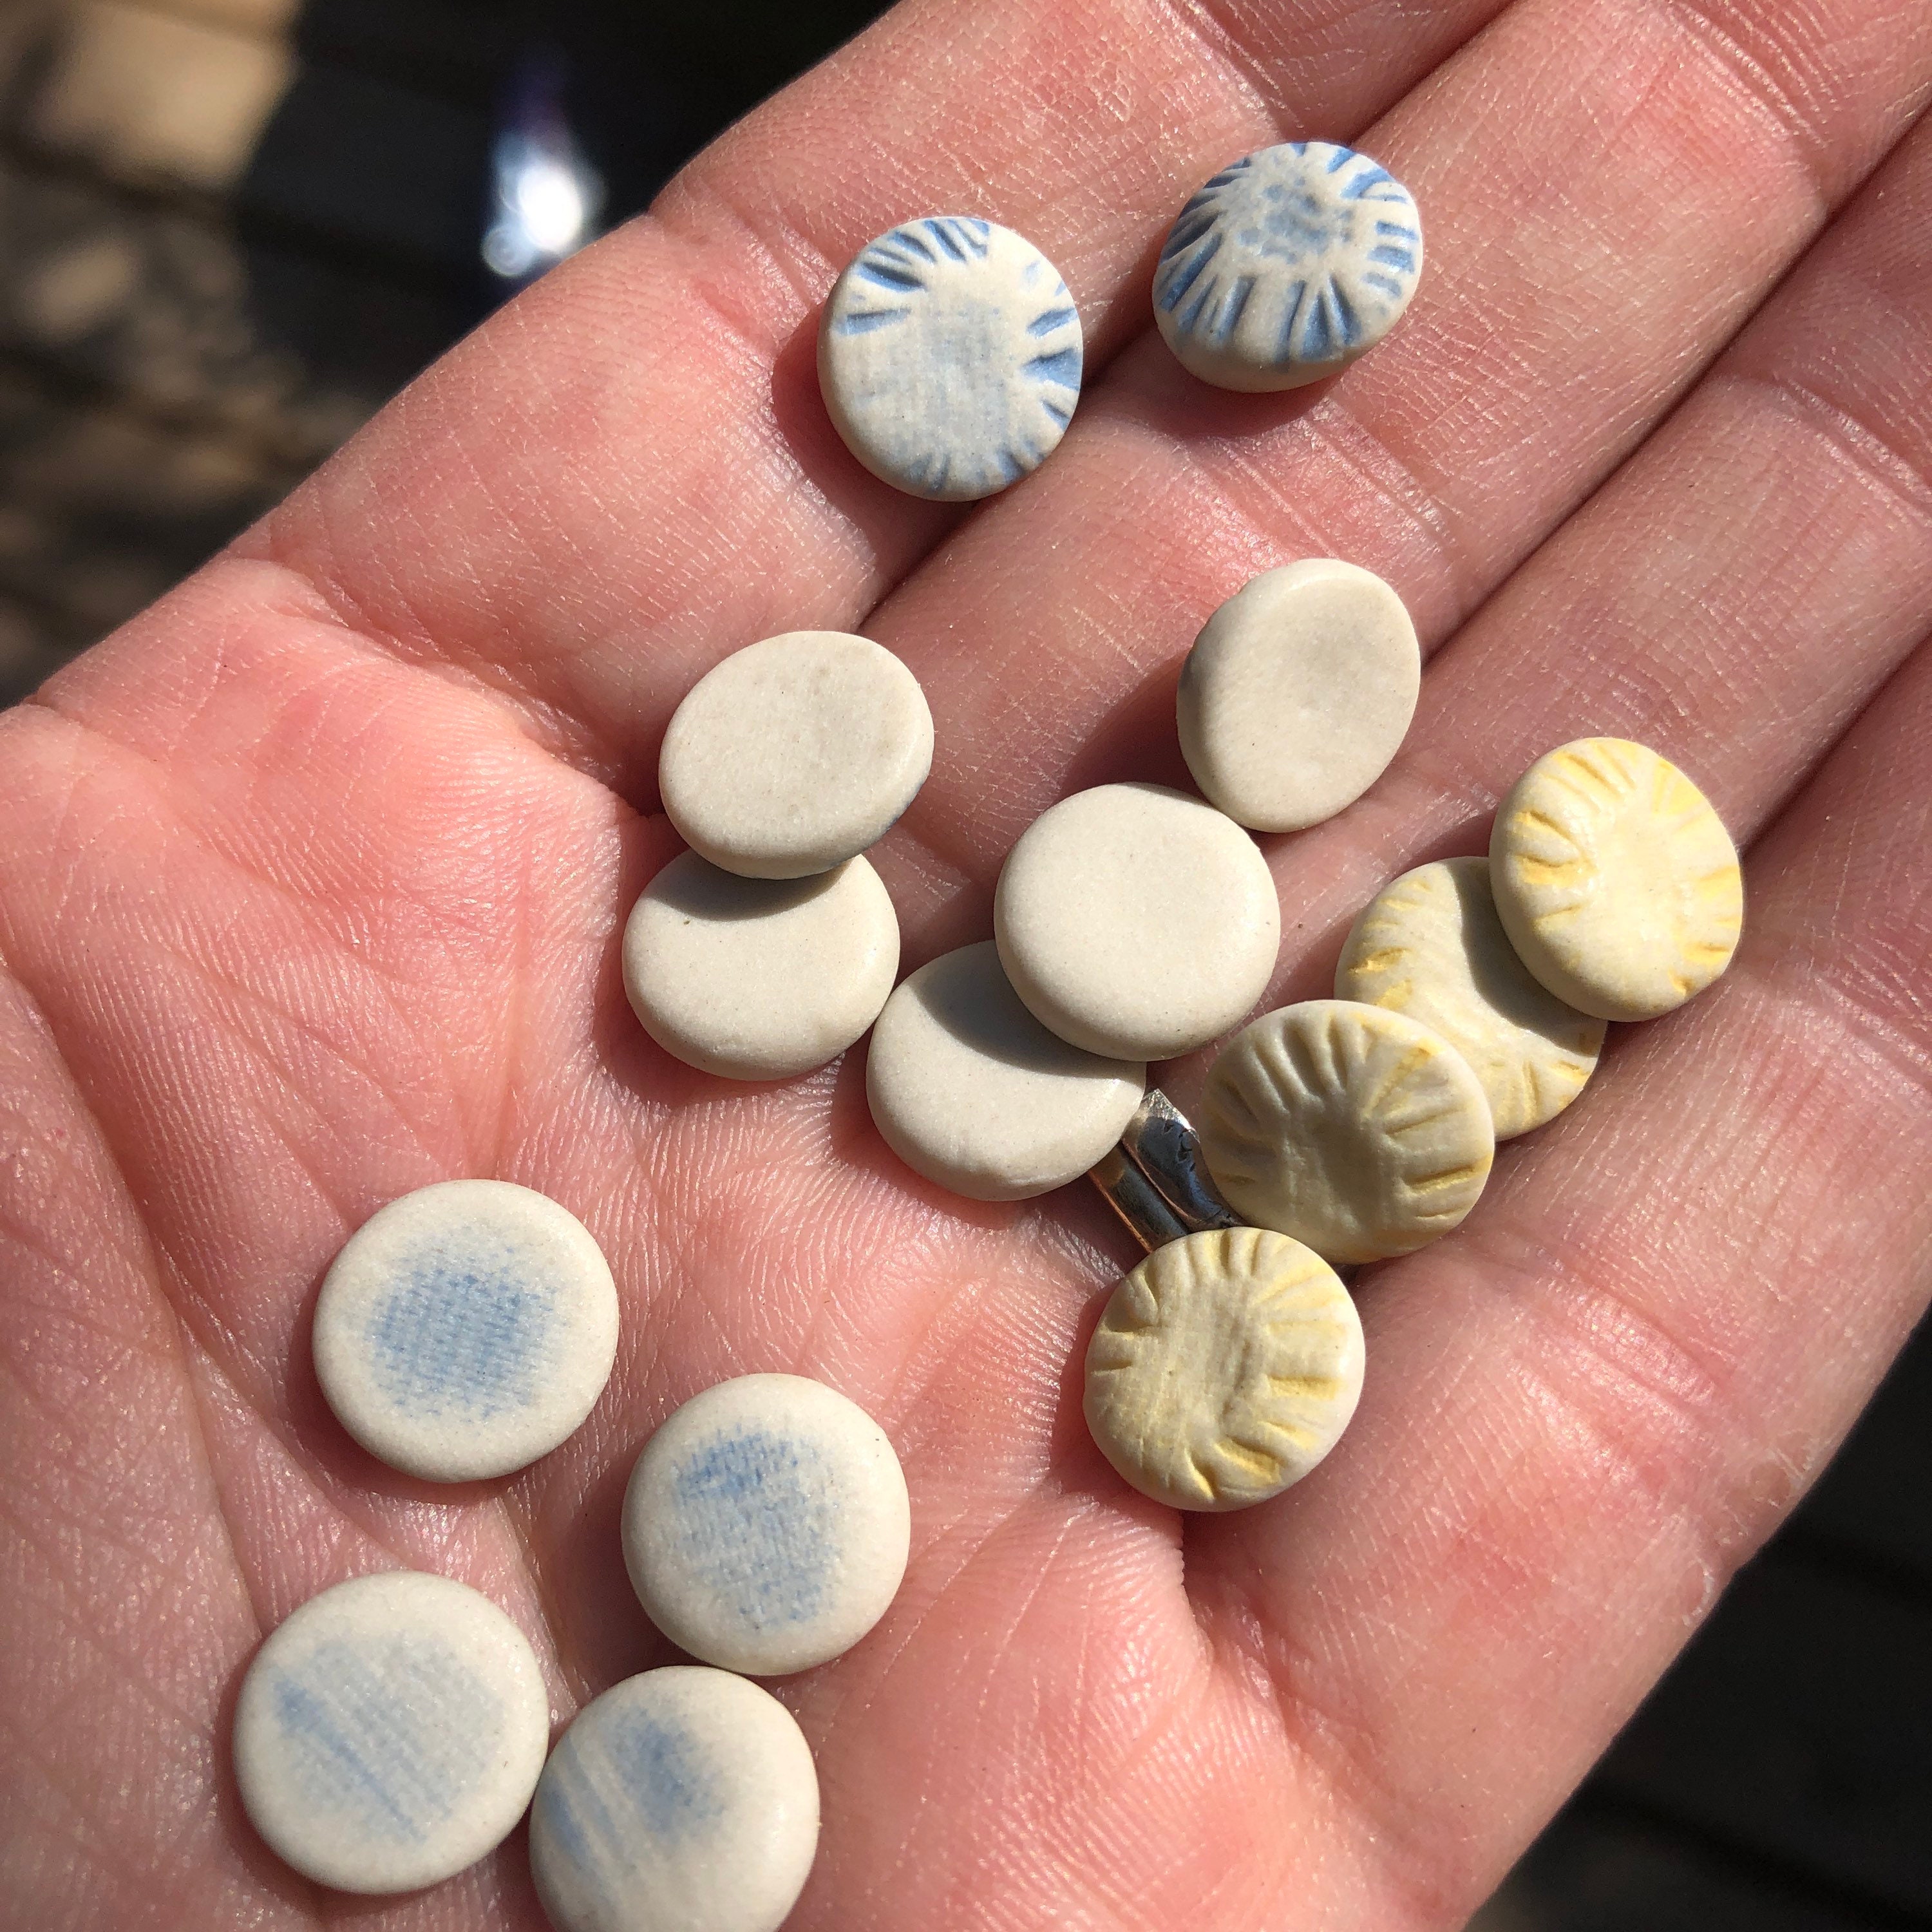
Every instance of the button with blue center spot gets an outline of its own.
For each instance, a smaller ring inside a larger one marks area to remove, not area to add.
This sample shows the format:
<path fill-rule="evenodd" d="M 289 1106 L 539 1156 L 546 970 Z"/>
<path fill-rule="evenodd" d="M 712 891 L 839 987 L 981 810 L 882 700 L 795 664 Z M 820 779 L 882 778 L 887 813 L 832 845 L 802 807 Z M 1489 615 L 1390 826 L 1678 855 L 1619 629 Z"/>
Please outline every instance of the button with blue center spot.
<path fill-rule="evenodd" d="M 451 1877 L 494 1848 L 521 1818 L 542 1769 L 549 1736 L 549 1701 L 536 1658 L 516 1624 L 488 1598 L 452 1579 L 404 1570 L 357 1578 L 325 1590 L 290 1614 L 264 1642 L 242 1681 L 234 1724 L 234 1764 L 243 1806 L 262 1838 L 290 1865 L 320 1884 L 364 1894 L 406 1892 Z"/>
<path fill-rule="evenodd" d="M 619 1316 L 614 1278 L 596 1241 L 572 1214 L 543 1195 L 511 1183 L 473 1178 L 432 1184 L 386 1204 L 350 1238 L 327 1273 L 315 1312 L 312 1342 L 317 1375 L 332 1409 L 355 1439 L 387 1465 L 434 1481 L 455 1482 L 497 1476 L 520 1468 L 563 1442 L 584 1421 L 608 1380 L 614 1359 Z"/>
<path fill-rule="evenodd" d="M 818 1783 L 808 1747 L 795 1720 L 770 1694 L 741 1677 L 702 1666 L 676 1666 L 649 1671 L 620 1682 L 584 1707 L 558 1744 L 543 1772 L 532 1808 L 530 1842 L 532 1874 L 542 1904 L 557 1932 L 775 1932 L 802 1890 L 815 1854 L 819 1826 Z"/>
<path fill-rule="evenodd" d="M 878 477 L 903 491 L 942 501 L 968 501 L 996 494 L 1034 470 L 1058 445 L 1079 398 L 1084 340 L 1076 308 L 1058 272 L 1034 244 L 1008 229 L 974 217 L 934 216 L 908 222 L 871 242 L 839 277 L 826 303 L 818 346 L 821 389 L 830 417 L 854 456 Z"/>
<path fill-rule="evenodd" d="M 1424 256 L 1420 223 L 1412 195 L 1375 160 L 1345 146 L 1300 141 L 1244 155 L 1210 179 L 1184 207 L 1165 241 L 1152 286 L 1154 312 L 1160 331 L 1183 364 L 1200 379 L 1225 388 L 1252 392 L 1288 389 L 1334 374 L 1376 344 L 1404 314 L 1418 282 Z"/>
<path fill-rule="evenodd" d="M 903 1472 L 884 1430 L 855 1403 L 821 1383 L 788 1374 L 754 1374 L 716 1385 L 681 1406 L 651 1437 L 634 1465 L 623 1504 L 622 1538 L 627 1568 L 641 1604 L 659 1630 L 689 1654 L 728 1670 L 764 1676 L 805 1670 L 839 1654 L 862 1637 L 885 1612 L 903 1576 L 909 1549 L 910 1508 Z"/>

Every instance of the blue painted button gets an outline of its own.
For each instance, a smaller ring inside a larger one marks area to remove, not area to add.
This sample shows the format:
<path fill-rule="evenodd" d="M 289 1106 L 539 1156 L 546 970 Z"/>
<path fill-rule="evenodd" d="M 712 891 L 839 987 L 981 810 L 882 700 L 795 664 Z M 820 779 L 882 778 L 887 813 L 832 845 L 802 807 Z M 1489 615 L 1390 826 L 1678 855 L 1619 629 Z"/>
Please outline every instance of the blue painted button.
<path fill-rule="evenodd" d="M 327 1274 L 316 1310 L 312 1340 L 318 1378 L 334 1413 L 361 1444 L 389 1466 L 434 1481 L 472 1480 L 508 1473 L 557 1446 L 582 1423 L 603 1388 L 614 1364 L 619 1315 L 613 1276 L 592 1235 L 566 1209 L 535 1191 L 508 1183 L 477 1178 L 436 1184 L 388 1203 L 350 1238 Z"/>
<path fill-rule="evenodd" d="M 641 1602 L 658 1628 L 687 1652 L 728 1670 L 762 1676 L 807 1669 L 842 1652 L 872 1628 L 896 1594 L 908 1559 L 910 1515 L 905 1480 L 885 1432 L 854 1402 L 824 1384 L 800 1376 L 759 1373 L 716 1384 L 676 1409 L 646 1444 L 634 1468 L 623 1505 L 622 1538 L 628 1570 Z"/>
<path fill-rule="evenodd" d="M 532 1876 L 545 1912 L 560 1932 L 775 1932 L 801 1892 L 816 1852 L 820 1792 L 809 1748 L 795 1720 L 770 1694 L 743 1678 L 716 1670 L 682 1665 L 649 1671 L 617 1684 L 580 1712 L 544 1768 L 531 1810 L 530 1848 Z"/>
<path fill-rule="evenodd" d="M 1078 400 L 1084 343 L 1076 308 L 1056 269 L 1033 244 L 1010 230 L 974 217 L 934 215 L 908 223 L 870 242 L 839 278 L 826 302 L 818 341 L 820 386 L 832 420 L 858 460 L 881 479 L 911 494 L 946 501 L 973 500 L 997 493 L 1034 470 L 1058 445 Z"/>
<path fill-rule="evenodd" d="M 478 1592 L 449 1578 L 401 1570 L 357 1578 L 326 1589 L 295 1610 L 267 1639 L 248 1671 L 238 1699 L 234 1727 L 234 1767 L 244 1807 L 266 1842 L 298 1872 L 338 1889 L 376 1894 L 411 1891 L 452 1876 L 495 1847 L 521 1817 L 542 1768 L 549 1736 L 549 1702 L 541 1671 L 528 1642 L 508 1616 Z"/>
<path fill-rule="evenodd" d="M 1159 330 L 1185 367 L 1202 380 L 1223 388 L 1249 392 L 1287 389 L 1334 374 L 1377 344 L 1405 312 L 1419 279 L 1424 253 L 1420 219 L 1412 194 L 1370 157 L 1340 146 L 1312 141 L 1276 146 L 1247 154 L 1213 177 L 1187 203 L 1165 241 L 1152 290 Z"/>

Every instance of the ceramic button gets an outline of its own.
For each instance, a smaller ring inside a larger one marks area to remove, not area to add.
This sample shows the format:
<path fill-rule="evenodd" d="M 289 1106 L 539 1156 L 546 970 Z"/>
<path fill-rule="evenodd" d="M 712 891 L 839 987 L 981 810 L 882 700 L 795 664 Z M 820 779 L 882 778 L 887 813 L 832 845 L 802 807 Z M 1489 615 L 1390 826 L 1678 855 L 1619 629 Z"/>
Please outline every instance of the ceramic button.
<path fill-rule="evenodd" d="M 950 502 L 980 499 L 1004 489 L 1036 468 L 1058 443 L 1078 400 L 1082 371 L 1082 332 L 1075 305 L 1058 272 L 1035 247 L 1010 230 L 973 217 L 936 216 L 906 223 L 872 242 L 840 276 L 826 304 L 818 349 L 821 388 L 831 418 L 856 458 L 882 480 L 910 494 Z"/>
<path fill-rule="evenodd" d="M 1454 1046 L 1477 1075 L 1490 1103 L 1497 1140 L 1507 1139 L 1543 1125 L 1574 1100 L 1595 1067 L 1606 1025 L 1559 1000 L 1528 974 L 1503 929 L 1490 892 L 1489 862 L 1468 856 L 1418 867 L 1386 885 L 1358 920 L 1343 947 L 1334 982 L 1336 998 L 1384 1007 L 1418 1021 Z"/>
<path fill-rule="evenodd" d="M 1210 1174 L 1232 1208 L 1248 1221 L 1293 1237 L 1334 1263 L 1360 1263 L 1413 1251 L 1460 1224 L 1479 1198 L 1493 1161 L 1494 1136 L 1488 1102 L 1473 1070 L 1444 1040 L 1400 1012 L 1341 1000 L 1311 1000 L 1266 1014 L 1231 1041 L 1210 1070 L 1198 1116 L 1201 1142 Z"/>
<path fill-rule="evenodd" d="M 1070 1045 L 1042 1026 L 1014 994 L 991 941 L 952 952 L 919 969 L 895 991 L 875 1025 L 868 1051 L 868 1094 L 873 1118 L 886 1143 L 916 1172 L 955 1192 L 979 1200 L 1017 1200 L 1045 1193 L 1079 1177 L 1115 1144 L 1140 1101 L 1145 1082 L 1144 1065 L 1100 1058 Z"/>
<path fill-rule="evenodd" d="M 1272 1232 L 1244 1227 L 1192 1234 L 1157 1249 L 1118 1284 L 1093 1336 L 1086 1358 L 1084 1413 L 1094 1439 L 1114 1468 L 1138 1490 L 1179 1509 L 1226 1512 L 1264 1502 L 1307 1474 L 1332 1448 L 1356 1409 L 1364 1376 L 1364 1334 L 1352 1301 L 1330 1268 L 1303 1244 Z"/>
<path fill-rule="evenodd" d="M 897 658 L 869 640 L 836 632 L 796 632 L 765 640 L 728 656 L 698 681 L 673 715 L 659 757 L 659 790 L 665 812 L 687 843 L 717 867 L 754 878 L 789 878 L 822 872 L 854 856 L 878 839 L 908 807 L 929 772 L 933 748 L 932 719 L 918 682 Z"/>
<path fill-rule="evenodd" d="M 1581 1011 L 1606 1020 L 1639 1021 L 1666 1013 L 1710 984 L 1729 966 L 1742 933 L 1742 875 L 1732 839 L 1705 796 L 1678 767 L 1645 746 L 1607 736 L 1576 741 L 1544 754 L 1522 776 L 1497 812 L 1490 847 L 1492 887 L 1503 927 L 1531 973 L 1554 994 Z"/>
<path fill-rule="evenodd" d="M 592 1701 L 574 1720 L 545 1766 L 532 1809 L 529 1850 L 536 1892 L 556 1932 L 776 1932 L 802 1891 L 814 1858 L 819 1825 L 819 1791 L 811 1753 L 795 1720 L 770 1693 L 736 1676 L 697 1666 L 668 1666 L 628 1678 Z"/>
<path fill-rule="evenodd" d="M 346 1892 L 380 1894 L 411 1891 L 451 1877 L 496 1846 L 521 1817 L 542 1771 L 549 1737 L 549 1703 L 536 1657 L 516 1625 L 488 1599 L 456 1581 L 416 1571 L 397 1571 L 359 1578 L 327 1589 L 296 1610 L 267 1639 L 245 1675 L 238 1700 L 234 1732 L 235 1770 L 244 1809 L 263 1840 L 291 1867 L 319 1883 Z"/>
<path fill-rule="evenodd" d="M 456 1482 L 498 1476 L 521 1468 L 560 1444 L 580 1426 L 600 1395 L 612 1368 L 618 1334 L 618 1303 L 610 1268 L 589 1231 L 562 1206 L 531 1190 L 502 1181 L 473 1178 L 432 1184 L 387 1204 L 350 1238 L 326 1274 L 313 1320 L 315 1369 L 331 1408 L 358 1443 L 390 1466 L 434 1481 Z"/>
<path fill-rule="evenodd" d="M 819 1382 L 789 1375 L 755 1374 L 717 1384 L 681 1406 L 651 1437 L 634 1467 L 624 1502 L 622 1528 L 626 1566 L 640 1601 L 657 1628 L 687 1652 L 725 1669 L 760 1676 L 802 1670 L 842 1653 L 870 1630 L 892 1600 L 908 1562 L 910 1530 L 908 1495 L 898 1460 L 882 1429 L 855 1403 Z"/>
<path fill-rule="evenodd" d="M 820 874 L 791 880 L 752 880 L 722 871 L 688 853 L 664 866 L 636 902 L 626 926 L 622 950 L 626 988 L 635 1013 L 649 1034 L 674 1056 L 709 1073 L 744 1080 L 783 1079 L 817 1068 L 837 1057 L 861 1036 L 882 1008 L 896 974 L 900 942 L 896 918 L 883 883 L 862 856 Z"/>
<path fill-rule="evenodd" d="M 1022 1002 L 1054 1033 L 1093 1054 L 1132 1062 L 1172 1058 L 1209 1042 L 1242 1018 L 1266 989 L 1280 945 L 1279 904 L 1268 866 L 1251 838 L 1222 812 L 1181 794 L 1156 785 L 1118 784 L 1080 792 L 1049 808 L 1022 836 L 1006 860 L 997 887 L 994 921 L 1000 961 Z"/>
<path fill-rule="evenodd" d="M 1401 317 L 1414 293 L 1423 262 L 1420 219 L 1410 193 L 1367 156 L 1328 143 L 1310 141 L 1270 147 L 1246 155 L 1212 178 L 1186 206 L 1166 238 L 1153 280 L 1156 326 L 1184 367 L 1208 382 L 1240 392 L 1284 390 L 1334 374 L 1376 344 Z"/>
<path fill-rule="evenodd" d="M 1191 772 L 1208 799 L 1242 825 L 1268 832 L 1298 830 L 1332 816 L 1367 790 L 1390 764 L 1408 728 L 1420 690 L 1420 656 L 1414 626 L 1396 592 L 1372 573 L 1335 559 L 1310 559 L 1260 574 L 1222 604 L 1202 629 L 1181 670 L 1176 706 L 1181 746 Z"/>

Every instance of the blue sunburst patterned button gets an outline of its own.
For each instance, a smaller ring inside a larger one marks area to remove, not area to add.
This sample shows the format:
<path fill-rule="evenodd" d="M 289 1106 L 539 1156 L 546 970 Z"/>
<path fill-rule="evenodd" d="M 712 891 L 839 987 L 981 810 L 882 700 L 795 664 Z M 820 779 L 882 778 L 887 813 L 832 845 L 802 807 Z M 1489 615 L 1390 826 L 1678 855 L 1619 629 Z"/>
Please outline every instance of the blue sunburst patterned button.
<path fill-rule="evenodd" d="M 820 385 L 832 420 L 856 458 L 882 480 L 912 494 L 948 502 L 976 500 L 1001 490 L 1036 468 L 1058 443 L 1078 400 L 1082 370 L 1083 338 L 1076 308 L 1059 274 L 1035 247 L 1012 230 L 974 217 L 934 215 L 902 224 L 868 244 L 838 278 L 826 303 L 818 340 Z"/>
<path fill-rule="evenodd" d="M 1231 390 L 1268 391 L 1289 388 L 1334 374 L 1378 343 L 1406 310 L 1419 279 L 1423 256 L 1421 227 L 1413 196 L 1381 166 L 1356 150 L 1310 141 L 1270 147 L 1246 155 L 1214 176 L 1186 204 L 1165 242 L 1153 284 L 1157 326 L 1183 364 L 1202 380 Z"/>

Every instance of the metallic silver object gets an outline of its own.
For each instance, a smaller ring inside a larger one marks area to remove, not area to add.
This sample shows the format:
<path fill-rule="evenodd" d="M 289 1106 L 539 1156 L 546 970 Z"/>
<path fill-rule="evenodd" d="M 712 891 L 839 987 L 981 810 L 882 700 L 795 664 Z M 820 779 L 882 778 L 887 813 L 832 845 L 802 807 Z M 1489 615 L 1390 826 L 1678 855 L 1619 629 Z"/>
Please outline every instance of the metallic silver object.
<path fill-rule="evenodd" d="M 1090 1179 L 1134 1236 L 1149 1251 L 1189 1234 L 1244 1225 L 1215 1191 L 1202 1160 L 1199 1140 L 1187 1120 L 1158 1088 L 1150 1087 L 1115 1148 L 1088 1172 Z"/>

